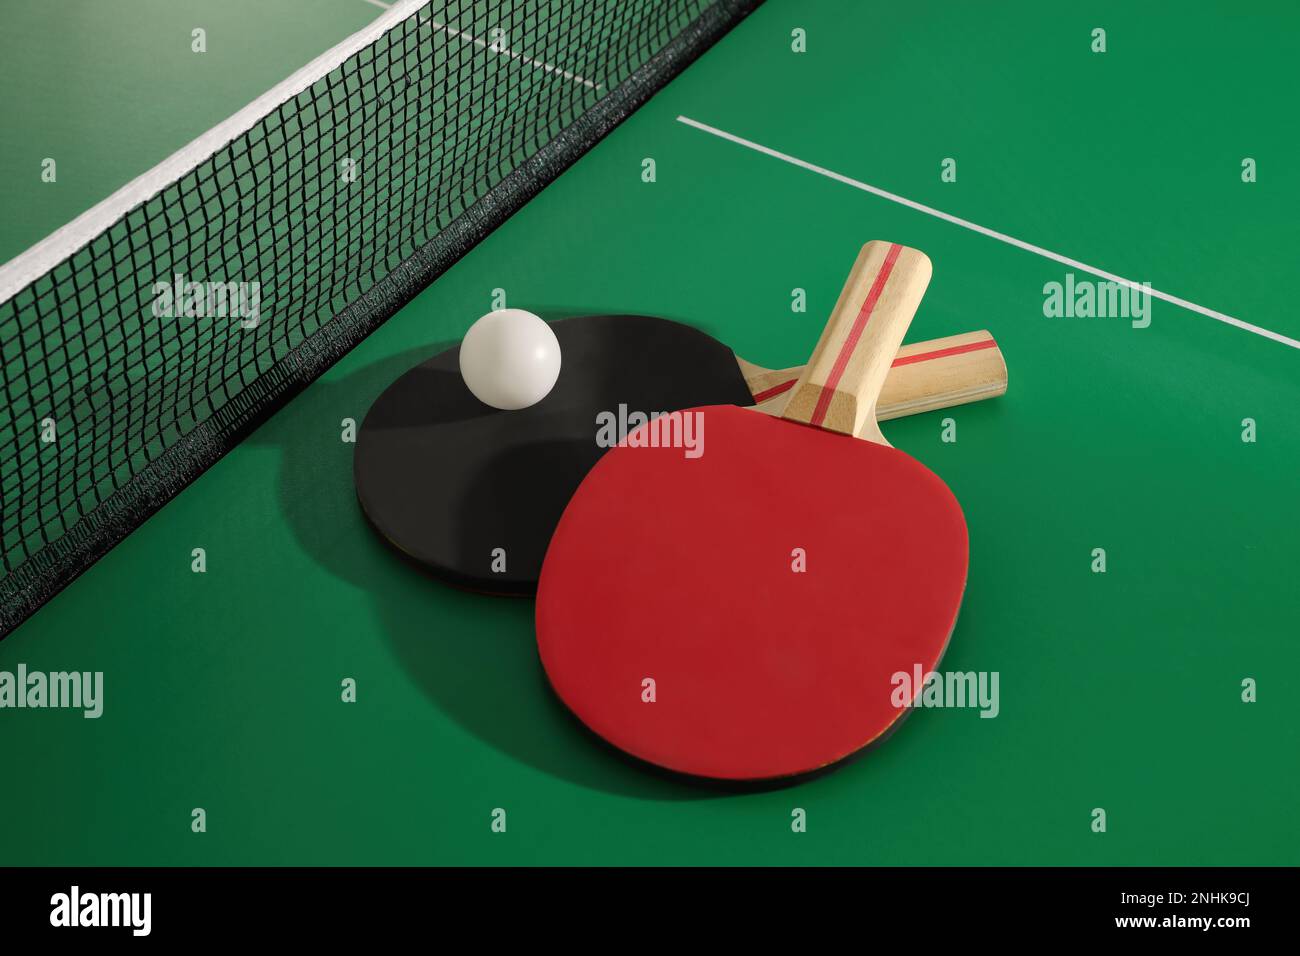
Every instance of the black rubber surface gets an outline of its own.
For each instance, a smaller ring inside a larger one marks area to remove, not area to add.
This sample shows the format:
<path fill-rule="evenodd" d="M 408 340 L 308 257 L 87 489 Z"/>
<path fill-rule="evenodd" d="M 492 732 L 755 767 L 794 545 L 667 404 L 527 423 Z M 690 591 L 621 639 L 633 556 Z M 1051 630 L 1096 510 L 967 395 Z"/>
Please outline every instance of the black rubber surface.
<path fill-rule="evenodd" d="M 459 373 L 457 347 L 431 358 L 396 380 L 373 404 L 362 425 L 355 450 L 354 475 L 359 503 L 375 530 L 398 551 L 454 585 L 491 593 L 533 595 L 549 539 L 574 490 L 605 450 L 596 443 L 598 413 L 626 409 L 650 413 L 714 404 L 751 405 L 752 399 L 731 349 L 697 329 L 662 318 L 623 315 L 575 317 L 553 323 L 563 356 L 558 384 L 543 401 L 529 408 L 506 412 L 483 405 L 468 391 Z M 505 572 L 492 571 L 494 549 L 505 549 Z"/>
<path fill-rule="evenodd" d="M 687 25 L 673 25 L 663 46 L 643 46 L 648 58 L 591 106 L 548 138 L 529 156 L 394 267 L 383 259 L 384 273 L 373 284 L 267 368 L 258 362 L 259 375 L 244 383 L 245 365 L 239 366 L 238 381 L 243 383 L 215 413 L 200 420 L 142 467 L 90 511 L 65 512 L 39 526 L 40 549 L 26 555 L 5 550 L 0 583 L 0 640 L 4 637 L 281 408 L 538 193 L 760 4 L 761 0 L 716 0 Z M 663 3 L 649 2 L 640 13 L 645 22 L 666 24 Z M 122 228 L 126 215 L 97 239 Z M 267 329 L 290 326 L 283 315 Z M 421 87 L 410 83 L 407 95 L 415 95 Z M 97 454 L 76 461 L 101 461 Z"/>

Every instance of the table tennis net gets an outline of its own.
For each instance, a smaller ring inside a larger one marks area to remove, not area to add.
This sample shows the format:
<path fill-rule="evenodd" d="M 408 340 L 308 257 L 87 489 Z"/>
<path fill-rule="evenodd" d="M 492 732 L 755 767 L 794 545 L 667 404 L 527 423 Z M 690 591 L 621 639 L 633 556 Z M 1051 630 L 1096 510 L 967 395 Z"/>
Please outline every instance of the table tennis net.
<path fill-rule="evenodd" d="M 521 206 L 756 5 L 757 0 L 521 0 L 435 3 L 407 0 L 224 123 L 0 270 L 0 636 L 12 629 Z"/>

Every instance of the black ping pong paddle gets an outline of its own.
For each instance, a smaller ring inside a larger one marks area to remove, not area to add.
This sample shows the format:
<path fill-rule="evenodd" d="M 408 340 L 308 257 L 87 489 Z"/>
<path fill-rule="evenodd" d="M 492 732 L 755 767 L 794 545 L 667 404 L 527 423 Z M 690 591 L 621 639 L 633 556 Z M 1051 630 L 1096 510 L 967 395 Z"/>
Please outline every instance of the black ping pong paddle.
<path fill-rule="evenodd" d="M 607 449 L 597 443 L 597 414 L 656 413 L 706 405 L 754 405 L 778 412 L 803 369 L 768 370 L 739 359 L 729 347 L 689 325 L 650 316 L 598 315 L 563 319 L 552 324 L 562 351 L 562 372 L 550 395 L 533 407 L 506 412 L 483 405 L 466 388 L 458 370 L 458 347 L 435 356 L 398 378 L 372 405 L 360 429 L 354 457 L 354 479 L 359 502 L 372 527 L 396 550 L 442 579 L 468 589 L 496 594 L 533 595 L 550 538 L 575 489 Z M 878 421 L 1001 395 L 1006 389 L 1006 368 L 995 342 L 985 331 L 902 347 L 893 363 L 878 408 Z"/>

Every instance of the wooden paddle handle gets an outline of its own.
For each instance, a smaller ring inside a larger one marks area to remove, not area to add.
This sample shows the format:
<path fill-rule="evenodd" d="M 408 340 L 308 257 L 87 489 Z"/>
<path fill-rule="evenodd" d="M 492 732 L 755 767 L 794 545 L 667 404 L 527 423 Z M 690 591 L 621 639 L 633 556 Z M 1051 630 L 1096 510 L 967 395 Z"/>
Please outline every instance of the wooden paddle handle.
<path fill-rule="evenodd" d="M 893 362 L 877 404 L 877 422 L 970 403 L 1006 394 L 1008 375 L 1005 360 L 995 340 L 986 329 L 902 346 Z M 781 369 L 767 369 L 736 357 L 757 409 L 780 416 L 796 382 L 805 370 L 803 366 Z"/>
<path fill-rule="evenodd" d="M 888 445 L 877 426 L 876 405 L 892 364 L 933 272 L 929 258 L 915 249 L 877 240 L 866 243 L 860 252 L 809 363 L 795 385 L 783 415 L 785 419 Z"/>
<path fill-rule="evenodd" d="M 996 397 L 1007 393 L 1008 379 L 1006 362 L 996 342 L 988 331 L 981 330 L 932 341 L 903 346 L 894 360 L 877 404 L 877 422 Z"/>

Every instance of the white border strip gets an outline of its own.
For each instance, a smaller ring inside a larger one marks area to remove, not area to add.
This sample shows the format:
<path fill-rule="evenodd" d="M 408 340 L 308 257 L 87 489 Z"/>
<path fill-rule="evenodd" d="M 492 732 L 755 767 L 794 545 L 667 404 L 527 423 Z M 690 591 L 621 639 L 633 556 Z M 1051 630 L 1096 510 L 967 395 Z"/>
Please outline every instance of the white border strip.
<path fill-rule="evenodd" d="M 20 290 L 74 254 L 133 209 L 146 202 L 168 185 L 190 172 L 216 152 L 249 130 L 273 110 L 311 86 L 352 56 L 427 4 L 431 0 L 400 0 L 370 24 L 309 63 L 224 121 L 206 132 L 69 223 L 52 233 L 0 268 L 0 303 L 4 303 Z"/>
<path fill-rule="evenodd" d="M 1136 282 L 978 224 L 816 165 L 681 115 L 676 120 L 686 125 L 770 157 L 980 234 L 1039 256 L 1143 292 L 1166 302 L 1293 348 L 1300 349 L 1300 341 Z"/>

